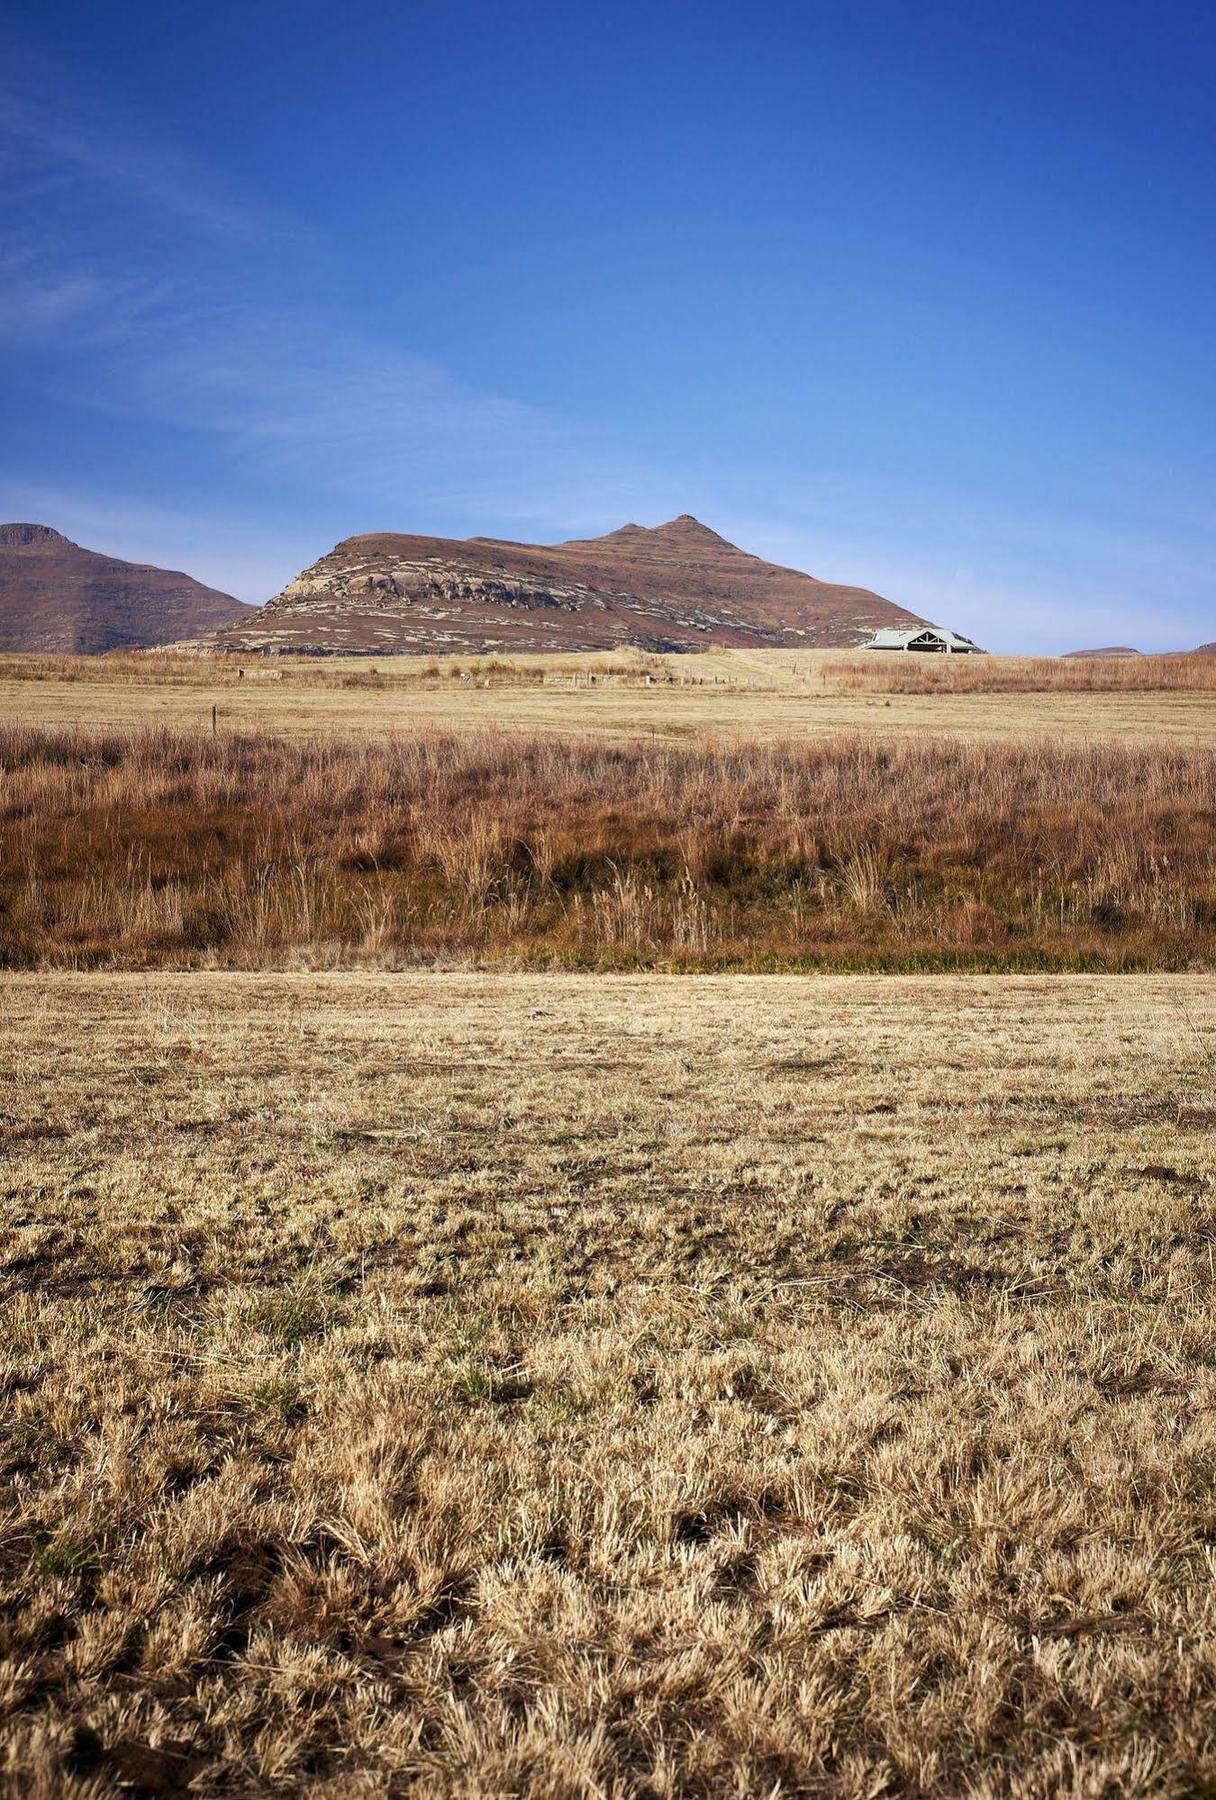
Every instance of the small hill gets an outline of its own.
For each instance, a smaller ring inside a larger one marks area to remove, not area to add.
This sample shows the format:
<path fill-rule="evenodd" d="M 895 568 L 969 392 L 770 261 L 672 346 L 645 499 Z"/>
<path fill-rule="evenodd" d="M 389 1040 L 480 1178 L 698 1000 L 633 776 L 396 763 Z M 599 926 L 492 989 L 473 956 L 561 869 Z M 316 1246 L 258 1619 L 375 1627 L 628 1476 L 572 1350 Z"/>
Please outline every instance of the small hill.
<path fill-rule="evenodd" d="M 572 651 L 630 645 L 657 651 L 710 646 L 846 647 L 862 642 L 878 627 L 920 623 L 913 615 L 867 589 L 825 582 L 742 551 L 688 514 L 653 529 L 630 523 L 602 537 L 543 546 L 478 537 L 462 541 L 382 532 L 348 538 L 300 574 L 253 619 L 220 634 L 216 642 L 231 649 L 312 653 Z"/>
<path fill-rule="evenodd" d="M 1066 658 L 1123 658 L 1138 657 L 1144 654 L 1138 650 L 1125 646 L 1076 651 L 1065 653 Z M 1216 656 L 1216 642 L 1210 642 L 1187 650 L 1158 653 L 1170 657 L 1201 656 Z"/>
<path fill-rule="evenodd" d="M 124 647 L 153 647 L 196 636 L 252 617 L 255 609 L 180 572 L 122 561 L 83 548 L 48 526 L 28 523 L 0 524 L 0 651 L 91 654 Z"/>
<path fill-rule="evenodd" d="M 1137 649 L 1125 646 L 1111 646 L 1098 648 L 1078 650 L 1064 654 L 1065 659 L 1087 658 L 1091 659 L 1139 657 L 1142 653 Z"/>

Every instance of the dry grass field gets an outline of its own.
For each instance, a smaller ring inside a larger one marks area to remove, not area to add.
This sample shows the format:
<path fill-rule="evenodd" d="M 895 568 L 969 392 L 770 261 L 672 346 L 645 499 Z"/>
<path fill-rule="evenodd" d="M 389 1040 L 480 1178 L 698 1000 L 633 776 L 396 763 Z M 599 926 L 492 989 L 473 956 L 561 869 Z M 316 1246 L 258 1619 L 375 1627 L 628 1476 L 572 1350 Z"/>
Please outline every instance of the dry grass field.
<path fill-rule="evenodd" d="M 699 655 L 650 656 L 626 652 L 470 659 L 420 657 L 246 660 L 168 655 L 0 658 L 0 722 L 97 728 L 209 726 L 214 706 L 222 732 L 265 731 L 291 735 L 374 734 L 423 727 L 610 736 L 780 740 L 854 732 L 885 736 L 1203 742 L 1216 741 L 1216 658 L 1160 657 L 1104 662 L 1002 657 L 948 658 L 781 651 L 712 651 Z"/>
<path fill-rule="evenodd" d="M 0 1132 L 0 1793 L 42 1800 L 174 1796 L 545 1796 L 553 1799 L 1216 1796 L 1216 987 L 1216 661 L 935 663 L 777 653 L 252 665 L 177 656 L 0 660 Z M 1145 970 L 1117 975 L 929 974 L 956 970 Z M 902 970 L 883 976 L 696 973 L 775 970 Z"/>
<path fill-rule="evenodd" d="M 879 979 L 7 975 L 0 984 L 3 1431 L 0 1435 L 0 1780 L 21 1796 L 193 1795 L 841 1795 L 1200 1796 L 1216 1792 L 1216 992 L 1202 978 Z"/>

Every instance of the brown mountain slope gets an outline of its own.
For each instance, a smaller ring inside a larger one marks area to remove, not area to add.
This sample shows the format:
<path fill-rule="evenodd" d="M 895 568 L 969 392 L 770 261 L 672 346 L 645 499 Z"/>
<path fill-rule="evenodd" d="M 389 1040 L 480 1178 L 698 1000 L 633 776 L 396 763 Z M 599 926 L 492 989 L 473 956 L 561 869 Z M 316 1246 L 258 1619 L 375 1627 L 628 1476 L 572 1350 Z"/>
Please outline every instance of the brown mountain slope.
<path fill-rule="evenodd" d="M 90 654 L 121 647 L 152 647 L 191 637 L 252 617 L 255 609 L 182 573 L 117 560 L 82 548 L 47 526 L 24 523 L 0 524 L 0 650 Z"/>
<path fill-rule="evenodd" d="M 829 584 L 747 554 L 686 514 L 653 530 L 631 524 L 598 539 L 539 546 L 481 538 L 460 541 L 394 534 L 371 534 L 347 539 L 296 578 L 251 621 L 220 634 L 218 642 L 232 649 L 344 653 L 541 651 L 607 648 L 628 643 L 653 650 L 719 645 L 847 646 L 863 641 L 876 626 L 915 623 L 912 615 L 866 589 Z"/>

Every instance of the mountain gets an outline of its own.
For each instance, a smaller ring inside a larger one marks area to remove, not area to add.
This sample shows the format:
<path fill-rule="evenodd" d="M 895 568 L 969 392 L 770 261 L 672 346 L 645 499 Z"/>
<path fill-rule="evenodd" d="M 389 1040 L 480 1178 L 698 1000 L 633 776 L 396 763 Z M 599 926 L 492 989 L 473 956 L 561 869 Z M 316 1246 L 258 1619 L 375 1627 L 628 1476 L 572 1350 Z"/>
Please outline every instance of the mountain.
<path fill-rule="evenodd" d="M 1127 647 L 1111 647 L 1102 649 L 1084 650 L 1065 653 L 1066 657 L 1075 658 L 1086 657 L 1095 658 L 1137 657 L 1143 654 L 1138 650 Z M 1171 651 L 1159 653 L 1169 657 L 1190 656 L 1216 656 L 1216 642 L 1210 642 L 1185 651 Z"/>
<path fill-rule="evenodd" d="M 0 524 L 0 651 L 96 653 L 116 648 L 157 646 L 198 635 L 252 616 L 255 609 L 184 574 L 122 561 L 84 549 L 48 526 L 25 523 Z"/>
<path fill-rule="evenodd" d="M 1080 658 L 1097 659 L 1139 657 L 1142 653 L 1137 649 L 1125 646 L 1110 646 L 1098 648 L 1077 650 L 1063 654 L 1065 659 L 1076 659 Z"/>
<path fill-rule="evenodd" d="M 632 645 L 652 650 L 696 648 L 707 645 L 816 647 L 857 645 L 877 627 L 920 623 L 914 616 L 866 589 L 827 583 L 744 552 L 687 514 L 655 529 L 629 524 L 600 538 L 541 546 L 477 537 L 462 541 L 391 533 L 350 537 L 299 575 L 253 619 L 217 635 L 216 643 L 229 649 L 303 653 L 565 651 Z"/>

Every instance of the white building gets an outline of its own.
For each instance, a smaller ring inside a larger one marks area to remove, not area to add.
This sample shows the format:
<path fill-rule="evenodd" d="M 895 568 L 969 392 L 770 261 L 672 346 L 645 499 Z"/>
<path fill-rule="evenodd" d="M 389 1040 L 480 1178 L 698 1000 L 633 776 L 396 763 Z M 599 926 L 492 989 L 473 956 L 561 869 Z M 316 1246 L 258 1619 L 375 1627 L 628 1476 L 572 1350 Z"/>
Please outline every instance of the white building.
<path fill-rule="evenodd" d="M 860 647 L 867 650 L 882 650 L 956 654 L 984 654 L 972 640 L 950 630 L 933 626 L 924 626 L 905 629 L 885 628 L 876 631 L 872 639 Z"/>

